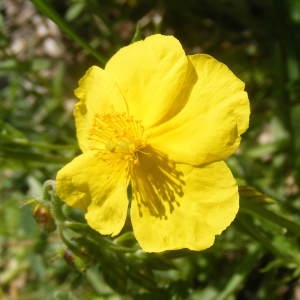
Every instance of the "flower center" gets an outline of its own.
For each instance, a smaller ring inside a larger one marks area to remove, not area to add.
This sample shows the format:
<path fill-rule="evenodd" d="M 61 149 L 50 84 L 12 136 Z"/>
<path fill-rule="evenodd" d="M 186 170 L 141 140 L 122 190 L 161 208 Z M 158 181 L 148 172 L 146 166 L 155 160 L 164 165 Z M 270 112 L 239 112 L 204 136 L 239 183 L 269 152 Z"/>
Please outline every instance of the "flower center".
<path fill-rule="evenodd" d="M 146 144 L 144 133 L 144 129 L 140 122 L 125 114 L 115 114 L 96 114 L 89 134 L 90 150 L 95 150 L 100 159 L 106 162 L 116 169 L 121 169 L 125 166 L 127 170 L 128 181 L 130 181 L 133 189 L 133 197 L 137 203 L 140 215 L 143 216 L 143 209 L 146 208 L 153 216 L 166 218 L 173 211 L 175 207 L 179 205 L 178 198 L 182 197 L 184 184 L 183 175 L 176 167 L 176 163 L 168 158 L 166 155 Z"/>
<path fill-rule="evenodd" d="M 91 143 L 91 150 L 98 150 L 103 155 L 115 154 L 118 158 L 123 160 L 137 162 L 137 152 L 145 146 L 145 142 L 143 139 L 143 135 L 144 129 L 140 121 L 134 119 L 126 114 L 113 113 L 115 114 L 96 114 L 94 118 L 94 122 L 89 134 L 89 139 Z"/>

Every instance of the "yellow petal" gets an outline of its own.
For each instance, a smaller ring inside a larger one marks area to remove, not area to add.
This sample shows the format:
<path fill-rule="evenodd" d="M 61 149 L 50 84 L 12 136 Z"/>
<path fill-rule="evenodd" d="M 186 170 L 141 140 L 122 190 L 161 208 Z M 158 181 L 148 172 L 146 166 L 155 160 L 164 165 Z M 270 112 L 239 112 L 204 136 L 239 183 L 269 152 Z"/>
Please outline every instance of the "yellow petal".
<path fill-rule="evenodd" d="M 185 165 L 177 165 L 177 171 L 183 172 L 184 185 L 182 185 L 183 191 L 183 196 L 176 196 L 177 205 L 169 213 L 164 216 L 154 216 L 146 206 L 140 206 L 140 202 L 133 199 L 131 207 L 131 217 L 134 233 L 141 247 L 147 252 L 159 252 L 167 250 L 186 248 L 193 250 L 202 250 L 211 246 L 214 242 L 215 235 L 220 234 L 234 219 L 238 210 L 238 192 L 237 185 L 230 171 L 224 162 L 217 162 L 198 168 Z M 164 205 L 164 198 L 160 199 Z"/>
<path fill-rule="evenodd" d="M 90 227 L 102 234 L 115 236 L 120 232 L 124 225 L 127 215 L 128 204 L 127 193 L 127 181 L 123 177 L 103 202 L 92 201 L 88 208 L 87 212 L 85 215 L 86 220 Z"/>
<path fill-rule="evenodd" d="M 125 101 L 119 89 L 109 74 L 97 66 L 92 66 L 81 79 L 79 82 L 79 86 L 75 91 L 75 96 L 81 100 L 75 105 L 74 112 L 78 141 L 80 146 L 83 151 L 87 151 L 89 148 L 88 134 L 90 129 L 93 124 L 95 114 L 108 114 L 114 112 L 125 112 L 127 110 Z"/>
<path fill-rule="evenodd" d="M 105 68 L 115 79 L 129 107 L 130 114 L 136 119 L 141 120 L 144 126 L 148 127 L 159 122 L 168 112 L 173 105 L 176 105 L 176 98 L 181 89 L 187 70 L 188 60 L 178 40 L 171 36 L 165 36 L 157 34 L 149 37 L 142 41 L 137 42 L 121 49 L 110 59 Z"/>
<path fill-rule="evenodd" d="M 152 129 L 148 130 L 149 142 L 152 146 L 169 155 L 170 159 L 180 162 L 196 165 L 204 164 L 224 159 L 233 153 L 239 145 L 240 141 L 240 135 L 248 128 L 249 116 L 249 102 L 247 94 L 244 90 L 244 83 L 240 80 L 223 64 L 208 55 L 194 55 L 189 57 L 190 61 L 193 66 L 198 78 L 195 84 L 193 85 L 186 104 L 180 112 L 168 121 Z M 193 72 L 190 72 L 191 79 L 193 80 Z"/>
<path fill-rule="evenodd" d="M 99 157 L 100 153 L 91 152 L 87 152 L 75 158 L 58 172 L 56 180 L 56 190 L 59 197 L 69 205 L 80 209 L 87 210 L 86 217 L 88 224 L 94 229 L 103 234 L 110 234 L 114 235 L 119 233 L 123 226 L 126 218 L 128 205 L 127 194 L 127 174 L 125 162 L 115 162 L 114 158 L 105 160 Z"/>

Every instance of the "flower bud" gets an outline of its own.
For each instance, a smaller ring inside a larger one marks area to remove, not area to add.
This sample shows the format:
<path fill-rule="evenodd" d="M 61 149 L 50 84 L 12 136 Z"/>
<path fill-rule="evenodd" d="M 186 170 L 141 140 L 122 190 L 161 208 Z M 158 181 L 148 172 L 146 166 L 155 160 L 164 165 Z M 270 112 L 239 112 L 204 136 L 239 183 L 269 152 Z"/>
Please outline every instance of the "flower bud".
<path fill-rule="evenodd" d="M 55 230 L 56 229 L 56 225 L 54 220 L 51 214 L 50 209 L 46 206 L 39 203 L 37 203 L 33 211 L 33 215 L 36 221 L 41 227 L 44 231 L 49 232 L 51 232 Z"/>

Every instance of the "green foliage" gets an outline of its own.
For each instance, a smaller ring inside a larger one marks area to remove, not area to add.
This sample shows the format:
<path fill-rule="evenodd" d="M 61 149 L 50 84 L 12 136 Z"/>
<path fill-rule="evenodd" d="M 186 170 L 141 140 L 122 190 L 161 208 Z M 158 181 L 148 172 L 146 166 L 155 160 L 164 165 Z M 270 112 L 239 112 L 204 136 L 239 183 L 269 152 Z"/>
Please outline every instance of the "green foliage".
<path fill-rule="evenodd" d="M 299 243 L 300 227 L 300 200 L 299 193 L 300 171 L 300 5 L 298 0 L 235 1 L 231 0 L 207 1 L 188 0 L 184 1 L 163 0 L 157 1 L 135 0 L 69 0 L 33 1 L 5 0 L 0 3 L 0 84 L 1 90 L 0 115 L 0 299 L 144 299 L 219 299 L 295 299 L 299 293 L 300 261 Z M 228 65 L 245 81 L 252 108 L 251 126 L 244 137 L 239 153 L 227 160 L 236 177 L 240 178 L 241 209 L 233 225 L 220 236 L 213 247 L 200 253 L 184 250 L 155 254 L 146 254 L 140 250 L 127 224 L 121 235 L 114 239 L 101 236 L 86 225 L 81 212 L 67 207 L 55 195 L 52 182 L 58 169 L 78 153 L 71 110 L 75 101 L 73 91 L 84 71 L 92 64 L 104 65 L 107 58 L 123 45 L 155 32 L 170 33 L 179 38 L 188 53 L 203 52 L 213 55 Z"/>

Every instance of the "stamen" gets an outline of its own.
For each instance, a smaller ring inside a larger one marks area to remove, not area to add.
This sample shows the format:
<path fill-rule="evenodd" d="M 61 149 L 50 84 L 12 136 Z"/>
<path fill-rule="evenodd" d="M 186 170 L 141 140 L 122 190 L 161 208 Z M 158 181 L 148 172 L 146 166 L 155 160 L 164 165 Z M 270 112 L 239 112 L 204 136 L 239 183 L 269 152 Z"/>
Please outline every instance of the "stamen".
<path fill-rule="evenodd" d="M 141 123 L 128 115 L 115 113 L 116 114 L 96 114 L 88 137 L 90 144 L 90 150 L 94 150 L 102 161 L 103 160 L 114 168 L 119 168 L 125 164 L 128 178 L 132 182 L 133 196 L 139 208 L 141 216 L 145 207 L 152 215 L 161 218 L 167 218 L 169 214 L 173 212 L 174 208 L 179 205 L 178 197 L 182 197 L 184 183 L 183 179 L 183 174 L 177 170 L 175 162 L 169 160 L 167 156 L 149 146 L 144 138 L 144 129 Z"/>
<path fill-rule="evenodd" d="M 173 161 L 169 160 L 167 156 L 160 152 L 154 149 L 150 146 L 146 146 L 142 151 L 138 152 L 139 160 L 139 164 L 132 167 L 131 172 L 134 197 L 138 204 L 140 217 L 143 214 L 142 207 L 146 207 L 153 216 L 166 219 L 168 215 L 172 213 L 176 206 L 179 206 L 178 198 L 183 196 L 183 187 L 184 185 L 183 174 L 176 169 L 176 165 Z"/>
<path fill-rule="evenodd" d="M 90 145 L 91 150 L 98 150 L 102 152 L 124 154 L 123 159 L 136 160 L 135 152 L 144 145 L 143 136 L 144 129 L 140 121 L 136 121 L 130 116 L 126 114 L 121 114 L 115 113 L 113 114 L 96 114 L 94 120 L 92 127 L 89 133 L 89 137 Z"/>

